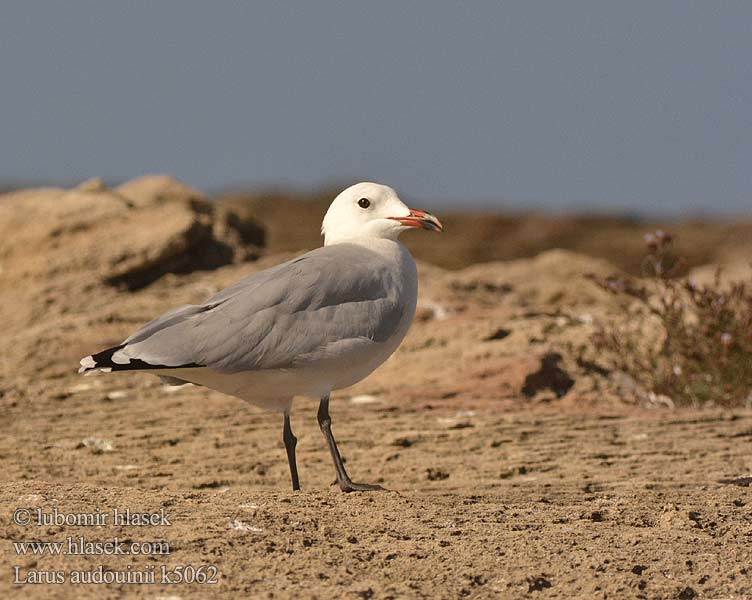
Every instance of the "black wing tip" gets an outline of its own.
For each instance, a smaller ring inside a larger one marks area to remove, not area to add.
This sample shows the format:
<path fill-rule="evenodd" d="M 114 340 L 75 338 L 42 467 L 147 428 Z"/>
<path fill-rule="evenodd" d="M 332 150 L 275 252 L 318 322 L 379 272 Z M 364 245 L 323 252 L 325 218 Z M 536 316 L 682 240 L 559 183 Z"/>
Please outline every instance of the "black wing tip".
<path fill-rule="evenodd" d="M 158 364 L 152 364 L 137 358 L 131 358 L 128 363 L 117 363 L 113 361 L 113 355 L 118 351 L 125 347 L 125 343 L 107 349 L 95 354 L 86 357 L 80 361 L 81 366 L 78 373 L 83 373 L 97 370 L 101 370 L 109 372 L 120 371 L 165 369 L 196 368 L 204 366 L 195 363 L 191 363 L 182 365 L 170 366 Z"/>

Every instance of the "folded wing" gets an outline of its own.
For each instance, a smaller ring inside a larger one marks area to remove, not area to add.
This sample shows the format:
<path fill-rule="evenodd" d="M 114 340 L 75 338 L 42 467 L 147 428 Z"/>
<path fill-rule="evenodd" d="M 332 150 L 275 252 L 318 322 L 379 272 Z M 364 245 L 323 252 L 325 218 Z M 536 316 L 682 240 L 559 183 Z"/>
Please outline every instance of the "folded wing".
<path fill-rule="evenodd" d="M 317 249 L 289 262 L 250 276 L 210 298 L 202 304 L 184 306 L 164 314 L 141 328 L 120 345 L 81 361 L 82 371 L 99 368 L 115 370 L 144 369 L 164 369 L 203 366 L 222 373 L 232 373 L 251 370 L 290 368 L 320 359 L 351 344 L 370 344 L 385 341 L 396 331 L 404 311 L 390 264 L 377 253 L 357 245 L 339 244 Z"/>

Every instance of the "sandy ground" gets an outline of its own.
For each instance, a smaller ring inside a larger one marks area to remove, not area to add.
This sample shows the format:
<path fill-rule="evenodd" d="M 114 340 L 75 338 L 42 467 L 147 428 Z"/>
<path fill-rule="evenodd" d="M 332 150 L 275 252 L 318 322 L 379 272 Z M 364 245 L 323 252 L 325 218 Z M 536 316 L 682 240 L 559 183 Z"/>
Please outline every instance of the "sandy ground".
<path fill-rule="evenodd" d="M 165 178 L 144 178 L 111 190 L 96 180 L 72 190 L 31 190 L 0 198 L 0 324 L 0 594 L 0 598 L 521 598 L 752 598 L 751 411 L 660 409 L 640 383 L 609 370 L 590 342 L 598 324 L 639 321 L 642 317 L 596 286 L 586 275 L 606 276 L 616 269 L 608 262 L 557 249 L 512 262 L 489 262 L 450 272 L 422 261 L 418 319 L 399 351 L 367 380 L 332 397 L 333 427 L 354 480 L 381 484 L 392 491 L 345 495 L 332 482 L 335 474 L 315 419 L 316 402 L 298 401 L 293 415 L 303 492 L 291 493 L 279 415 L 264 414 L 240 401 L 199 387 L 167 388 L 148 375 L 77 376 L 78 359 L 118 342 L 143 323 L 175 305 L 197 302 L 240 278 L 293 256 L 263 250 L 254 221 L 228 216 L 183 185 Z M 143 526 L 112 524 L 114 511 L 165 515 L 167 520 Z M 110 519 L 99 527 L 54 523 L 53 516 L 98 514 Z M 124 552 L 134 543 L 160 542 L 160 554 L 111 554 L 115 538 Z M 76 584 L 73 579 L 118 578 L 145 583 Z M 48 548 L 17 545 L 28 541 L 63 542 L 61 555 Z M 83 537 L 87 554 L 64 554 Z"/>
<path fill-rule="evenodd" d="M 382 483 L 390 492 L 344 495 L 332 484 L 333 470 L 315 421 L 315 403 L 300 403 L 294 417 L 303 491 L 291 493 L 278 416 L 260 413 L 236 400 L 190 386 L 168 395 L 161 386 L 151 385 L 138 397 L 109 399 L 103 391 L 86 391 L 63 398 L 40 398 L 31 405 L 12 407 L 13 430 L 0 436 L 0 458 L 5 480 L 0 493 L 0 597 L 119 598 L 295 597 L 328 598 L 519 598 L 749 598 L 752 594 L 752 519 L 749 496 L 752 413 L 636 411 L 619 414 L 589 414 L 544 410 L 497 410 L 491 404 L 459 405 L 451 400 L 430 406 L 405 407 L 397 397 L 361 405 L 342 399 L 332 401 L 334 427 L 354 479 Z M 68 581 L 72 571 L 93 571 L 100 565 L 115 571 L 145 571 L 148 566 L 211 565 L 217 568 L 216 584 L 14 585 L 14 565 L 25 580 L 32 571 L 61 570 Z M 59 541 L 69 537 L 94 540 L 168 541 L 170 556 L 19 556 L 11 542 L 25 540 Z M 14 510 L 25 507 L 67 513 L 167 511 L 170 526 L 124 527 L 17 526 L 12 523 Z M 112 441 L 112 451 L 101 452 L 80 442 L 89 437 Z"/>

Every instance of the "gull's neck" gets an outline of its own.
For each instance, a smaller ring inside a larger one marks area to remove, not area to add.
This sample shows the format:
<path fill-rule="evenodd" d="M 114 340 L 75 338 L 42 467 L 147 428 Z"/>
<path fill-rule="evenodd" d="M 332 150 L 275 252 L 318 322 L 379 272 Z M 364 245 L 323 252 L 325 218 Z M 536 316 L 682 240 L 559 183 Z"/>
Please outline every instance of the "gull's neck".
<path fill-rule="evenodd" d="M 367 245 L 371 243 L 385 240 L 387 241 L 396 242 L 399 235 L 399 230 L 374 232 L 370 231 L 361 231 L 357 233 L 342 228 L 328 232 L 324 234 L 324 245 L 326 246 L 341 243 L 354 243 Z"/>
<path fill-rule="evenodd" d="M 385 256 L 392 256 L 406 254 L 409 256 L 409 251 L 395 238 L 368 236 L 338 237 L 331 238 L 327 236 L 324 242 L 324 246 L 332 246 L 340 244 L 355 244 L 369 249 Z"/>

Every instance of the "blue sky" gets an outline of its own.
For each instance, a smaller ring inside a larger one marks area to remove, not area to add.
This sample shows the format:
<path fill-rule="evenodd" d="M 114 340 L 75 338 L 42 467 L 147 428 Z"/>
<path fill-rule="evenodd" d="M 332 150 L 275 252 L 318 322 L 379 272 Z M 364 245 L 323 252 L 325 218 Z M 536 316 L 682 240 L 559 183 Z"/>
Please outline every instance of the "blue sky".
<path fill-rule="evenodd" d="M 53 1 L 4 1 L 0 29 L 0 181 L 77 181 L 96 175 L 116 181 L 149 172 L 167 172 L 208 191 L 235 185 L 290 185 L 301 188 L 365 179 L 388 182 L 409 198 L 430 199 L 440 204 L 486 204 L 502 207 L 664 214 L 743 214 L 752 212 L 752 3 L 671 1 L 589 2 L 333 2 Z"/>

